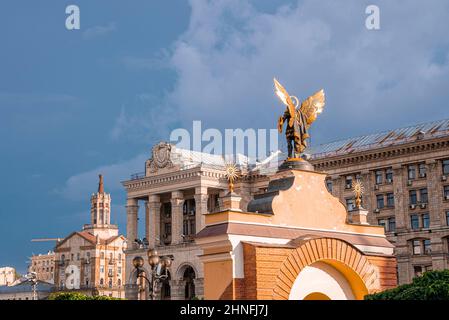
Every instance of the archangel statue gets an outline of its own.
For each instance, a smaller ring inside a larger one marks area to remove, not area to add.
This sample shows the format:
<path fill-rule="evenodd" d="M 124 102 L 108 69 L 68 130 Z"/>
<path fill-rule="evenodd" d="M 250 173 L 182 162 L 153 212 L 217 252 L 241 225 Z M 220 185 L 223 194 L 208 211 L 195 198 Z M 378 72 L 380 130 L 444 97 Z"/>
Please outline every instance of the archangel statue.
<path fill-rule="evenodd" d="M 307 138 L 309 138 L 308 130 L 310 126 L 316 119 L 317 115 L 322 112 L 325 104 L 325 97 L 324 90 L 322 89 L 306 99 L 300 104 L 299 99 L 294 96 L 290 96 L 284 87 L 274 78 L 275 91 L 277 95 L 286 107 L 285 114 L 278 119 L 278 127 L 279 133 L 282 133 L 284 121 L 286 124 L 286 137 L 288 148 L 288 158 L 294 160 L 301 160 L 301 155 L 307 146 Z"/>

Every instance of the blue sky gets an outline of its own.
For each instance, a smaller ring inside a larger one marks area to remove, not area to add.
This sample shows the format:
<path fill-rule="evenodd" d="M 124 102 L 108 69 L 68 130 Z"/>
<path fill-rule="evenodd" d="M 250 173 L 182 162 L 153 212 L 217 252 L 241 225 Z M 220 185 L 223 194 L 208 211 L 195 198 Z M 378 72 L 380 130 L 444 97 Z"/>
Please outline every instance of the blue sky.
<path fill-rule="evenodd" d="M 27 257 L 51 248 L 50 243 L 31 243 L 29 239 L 43 237 L 62 237 L 89 222 L 89 197 L 96 189 L 97 173 L 105 174 L 106 190 L 112 192 L 113 206 L 112 220 L 125 232 L 125 193 L 119 182 L 142 170 L 152 145 L 159 140 L 167 140 L 170 130 L 179 127 L 191 128 L 192 120 L 203 120 L 203 127 L 228 128 L 273 128 L 280 106 L 273 94 L 272 77 L 276 76 L 291 92 L 302 98 L 322 87 L 327 91 L 327 108 L 313 127 L 313 144 L 423 122 L 448 118 L 449 78 L 449 39 L 447 32 L 449 5 L 448 1 L 282 1 L 274 0 L 244 1 L 151 1 L 135 0 L 131 2 L 106 0 L 38 1 L 4 0 L 0 6 L 0 164 L 3 185 L 0 194 L 0 265 L 12 265 L 25 272 Z M 71 4 L 79 5 L 81 13 L 81 30 L 68 31 L 65 27 L 65 7 Z M 379 5 L 381 29 L 373 32 L 365 28 L 365 7 L 373 3 Z"/>

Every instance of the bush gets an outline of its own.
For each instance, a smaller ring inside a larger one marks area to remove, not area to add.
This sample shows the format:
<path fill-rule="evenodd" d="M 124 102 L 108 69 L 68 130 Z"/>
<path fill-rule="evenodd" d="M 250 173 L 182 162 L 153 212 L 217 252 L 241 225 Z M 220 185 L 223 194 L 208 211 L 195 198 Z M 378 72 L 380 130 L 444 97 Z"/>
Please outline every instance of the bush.
<path fill-rule="evenodd" d="M 391 289 L 378 293 L 365 296 L 365 300 L 449 300 L 449 270 L 444 270 L 442 271 L 433 271 L 425 272 L 422 276 L 414 278 L 411 284 L 407 284 L 399 286 L 393 289 Z"/>
<path fill-rule="evenodd" d="M 107 296 L 91 296 L 76 292 L 58 292 L 50 294 L 48 300 L 124 300 L 120 298 L 115 298 Z"/>

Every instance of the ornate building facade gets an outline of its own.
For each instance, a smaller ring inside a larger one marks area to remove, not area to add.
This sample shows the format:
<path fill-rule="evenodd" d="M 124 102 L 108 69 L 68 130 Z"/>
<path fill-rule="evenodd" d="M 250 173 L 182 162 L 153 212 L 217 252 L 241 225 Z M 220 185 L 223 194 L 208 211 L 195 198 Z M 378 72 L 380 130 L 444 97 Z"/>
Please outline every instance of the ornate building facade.
<path fill-rule="evenodd" d="M 147 248 L 156 248 L 160 255 L 170 255 L 173 259 L 169 280 L 164 283 L 159 294 L 161 299 L 190 299 L 194 297 L 203 297 L 204 293 L 203 286 L 204 277 L 203 266 L 199 259 L 202 252 L 194 242 L 194 235 L 204 228 L 206 214 L 219 211 L 221 207 L 219 199 L 226 191 L 228 186 L 225 176 L 225 162 L 223 157 L 181 149 L 169 144 L 161 142 L 153 147 L 152 156 L 145 164 L 145 172 L 133 175 L 130 180 L 123 182 L 127 195 L 127 229 L 128 249 L 126 253 L 127 265 L 127 279 L 132 278 L 132 261 L 135 256 L 146 256 Z M 248 176 L 236 185 L 236 190 L 242 193 L 242 209 L 251 199 L 253 194 L 258 193 L 266 187 L 268 182 L 267 178 L 254 173 Z M 139 234 L 139 226 L 143 223 L 144 234 Z"/>
<path fill-rule="evenodd" d="M 31 256 L 31 261 L 29 266 L 28 271 L 36 273 L 37 280 L 43 281 L 49 283 L 54 283 L 54 272 L 55 264 L 54 262 L 55 258 L 55 253 L 51 251 L 46 254 L 39 254 Z"/>
<path fill-rule="evenodd" d="M 344 203 L 350 212 L 354 207 L 354 199 L 351 190 L 352 181 L 360 179 L 366 188 L 363 198 L 363 206 L 369 211 L 368 220 L 371 224 L 378 224 L 384 226 L 387 237 L 395 246 L 395 254 L 397 258 L 399 284 L 409 283 L 416 276 L 428 270 L 443 269 L 449 268 L 449 120 L 443 120 L 380 133 L 348 139 L 318 146 L 307 151 L 311 154 L 311 162 L 317 170 L 326 172 L 328 176 L 327 183 L 328 189 Z"/>
<path fill-rule="evenodd" d="M 103 177 L 100 175 L 98 191 L 91 196 L 91 223 L 84 226 L 82 231 L 74 232 L 58 243 L 55 248 L 55 271 L 54 275 L 56 291 L 76 290 L 89 294 L 105 295 L 113 297 L 124 298 L 125 270 L 125 258 L 126 240 L 124 236 L 119 235 L 117 225 L 110 224 L 111 196 L 104 191 Z"/>
<path fill-rule="evenodd" d="M 365 187 L 365 193 L 362 200 L 364 208 L 368 210 L 368 223 L 384 226 L 387 238 L 395 247 L 394 252 L 397 258 L 399 284 L 410 282 L 417 275 L 427 270 L 448 268 L 449 206 L 449 120 L 430 123 L 332 143 L 308 149 L 306 153 L 310 154 L 310 161 L 316 170 L 327 173 L 326 184 L 330 192 L 341 200 L 350 213 L 354 208 L 355 202 L 351 188 L 352 180 L 361 179 Z M 199 257 L 203 252 L 193 241 L 193 235 L 204 229 L 206 215 L 224 210 L 222 199 L 227 190 L 227 182 L 225 178 L 225 162 L 222 157 L 177 148 L 171 144 L 161 143 L 153 147 L 151 158 L 145 163 L 145 172 L 132 175 L 131 179 L 123 182 L 127 195 L 127 280 L 131 274 L 133 257 L 145 256 L 147 249 L 155 247 L 161 255 L 170 255 L 174 258 L 169 281 L 164 284 L 161 297 L 165 299 L 185 299 L 204 295 L 204 269 Z M 241 198 L 239 208 L 246 212 L 250 201 L 267 190 L 270 178 L 276 171 L 280 161 L 267 161 L 251 166 L 246 165 L 248 159 L 243 159 L 238 166 L 244 176 L 235 183 L 235 191 Z"/>

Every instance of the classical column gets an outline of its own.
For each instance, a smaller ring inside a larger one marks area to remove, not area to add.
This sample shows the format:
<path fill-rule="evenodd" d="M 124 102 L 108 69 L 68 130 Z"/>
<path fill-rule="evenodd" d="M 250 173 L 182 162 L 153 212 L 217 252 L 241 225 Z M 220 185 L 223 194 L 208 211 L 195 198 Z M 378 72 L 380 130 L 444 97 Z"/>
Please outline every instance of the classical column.
<path fill-rule="evenodd" d="M 126 208 L 127 214 L 127 231 L 128 249 L 132 249 L 136 247 L 135 240 L 138 236 L 138 203 L 137 199 L 129 198 L 131 199 L 127 199 L 127 204 Z"/>
<path fill-rule="evenodd" d="M 197 234 L 202 229 L 203 229 L 205 225 L 205 214 L 207 214 L 207 204 L 208 200 L 207 187 L 197 187 L 195 190 L 195 196 L 194 194 L 196 212 L 195 214 L 196 222 L 196 226 L 195 230 Z"/>
<path fill-rule="evenodd" d="M 196 278 L 195 280 L 194 278 L 195 290 L 195 295 L 199 298 L 203 298 L 204 296 L 204 278 Z"/>
<path fill-rule="evenodd" d="M 146 214 L 146 237 L 149 243 L 149 247 L 153 249 L 156 245 L 160 245 L 160 214 L 161 206 L 160 197 L 157 195 L 150 195 L 147 203 Z"/>
<path fill-rule="evenodd" d="M 182 233 L 183 235 L 183 208 L 184 200 L 182 191 L 173 191 L 171 197 L 172 219 L 172 244 L 178 244 L 183 242 Z"/>

